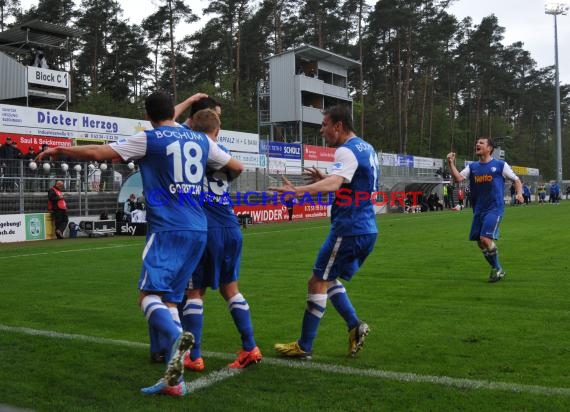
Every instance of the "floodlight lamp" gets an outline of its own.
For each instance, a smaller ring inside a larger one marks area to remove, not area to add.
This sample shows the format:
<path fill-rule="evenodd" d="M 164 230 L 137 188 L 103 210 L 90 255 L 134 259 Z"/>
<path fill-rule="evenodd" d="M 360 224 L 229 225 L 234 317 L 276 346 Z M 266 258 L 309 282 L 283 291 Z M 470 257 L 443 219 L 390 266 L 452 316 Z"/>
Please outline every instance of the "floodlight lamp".
<path fill-rule="evenodd" d="M 568 11 L 570 6 L 565 2 L 547 1 L 545 3 L 545 12 L 546 14 L 557 15 L 566 15 Z"/>

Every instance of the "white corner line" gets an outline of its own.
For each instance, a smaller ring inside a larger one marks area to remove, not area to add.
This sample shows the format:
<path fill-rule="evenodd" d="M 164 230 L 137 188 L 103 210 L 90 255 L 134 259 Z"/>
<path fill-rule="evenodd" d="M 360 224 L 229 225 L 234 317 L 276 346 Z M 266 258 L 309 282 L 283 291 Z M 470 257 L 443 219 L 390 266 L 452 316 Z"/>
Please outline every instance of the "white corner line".
<path fill-rule="evenodd" d="M 310 361 L 269 358 L 265 357 L 262 362 L 264 364 L 295 369 L 314 370 L 334 374 L 368 377 L 401 382 L 426 383 L 465 389 L 502 391 L 506 392 L 536 394 L 538 395 L 570 397 L 570 388 L 560 387 L 548 387 L 544 386 L 468 379 L 443 376 L 423 375 L 414 373 L 387 371 L 376 369 L 365 369 Z M 59 339 L 66 339 L 108 345 L 113 345 L 144 348 L 149 347 L 147 343 L 136 342 L 76 334 L 62 333 L 53 331 L 41 330 L 23 327 L 16 327 L 0 324 L 0 331 Z M 194 390 L 202 389 L 222 380 L 235 376 L 242 371 L 225 368 L 188 383 L 188 388 Z M 233 359 L 234 355 L 223 353 L 203 351 L 204 356 L 222 359 Z"/>

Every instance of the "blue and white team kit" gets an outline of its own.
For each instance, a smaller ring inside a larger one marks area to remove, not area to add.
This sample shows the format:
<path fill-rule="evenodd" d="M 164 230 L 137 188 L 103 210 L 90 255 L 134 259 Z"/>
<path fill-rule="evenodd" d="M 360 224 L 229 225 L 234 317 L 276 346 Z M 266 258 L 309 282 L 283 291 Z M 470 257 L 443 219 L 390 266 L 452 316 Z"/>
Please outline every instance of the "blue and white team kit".
<path fill-rule="evenodd" d="M 373 249 L 378 233 L 375 217 L 374 205 L 370 199 L 366 200 L 356 199 L 359 193 L 365 192 L 370 195 L 378 191 L 379 181 L 379 164 L 377 155 L 372 146 L 358 137 L 353 137 L 336 149 L 333 168 L 331 174 L 343 177 L 344 181 L 340 189 L 347 189 L 344 195 L 352 197 L 350 202 L 343 200 L 341 206 L 334 201 L 331 211 L 331 229 L 327 238 L 321 247 L 316 260 L 313 271 L 314 275 L 324 280 L 332 281 L 339 277 L 346 280 L 350 280 Z"/>
<path fill-rule="evenodd" d="M 514 181 L 519 179 L 508 164 L 501 160 L 493 159 L 487 163 L 477 162 L 469 163 L 460 173 L 465 179 L 469 179 L 471 191 L 471 195 L 474 217 L 469 237 L 470 240 L 477 241 L 481 236 L 493 239 L 497 239 L 499 235 L 499 225 L 504 212 L 504 196 L 505 178 Z"/>
<path fill-rule="evenodd" d="M 224 170 L 214 171 L 208 170 L 204 181 L 207 197 L 203 203 L 204 211 L 207 218 L 208 230 L 206 248 L 201 260 L 190 281 L 189 289 L 203 289 L 208 287 L 215 290 L 219 288 L 220 284 L 228 284 L 238 280 L 240 267 L 243 238 L 237 217 L 234 212 L 231 202 L 227 195 L 230 190 L 229 175 Z M 229 149 L 218 143 L 220 149 L 229 154 Z"/>
<path fill-rule="evenodd" d="M 141 173 L 144 194 L 147 199 L 147 220 L 149 224 L 149 233 L 143 255 L 143 266 L 139 283 L 139 289 L 146 292 L 164 292 L 163 300 L 176 303 L 181 302 L 190 277 L 196 267 L 205 248 L 208 228 L 206 217 L 199 200 L 207 167 L 218 171 L 232 159 L 204 134 L 192 131 L 181 126 L 162 126 L 156 129 L 142 132 L 134 136 L 122 139 L 110 145 L 123 160 L 137 160 Z"/>

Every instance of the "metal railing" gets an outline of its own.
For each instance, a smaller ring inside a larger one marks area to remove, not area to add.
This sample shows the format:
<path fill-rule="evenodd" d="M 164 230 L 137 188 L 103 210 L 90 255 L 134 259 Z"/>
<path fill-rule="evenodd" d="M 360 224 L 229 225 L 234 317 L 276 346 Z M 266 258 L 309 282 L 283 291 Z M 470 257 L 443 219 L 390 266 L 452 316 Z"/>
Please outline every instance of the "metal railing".
<path fill-rule="evenodd" d="M 59 180 L 63 181 L 69 215 L 98 215 L 104 211 L 110 214 L 115 212 L 118 206 L 117 200 L 122 184 L 137 168 L 132 164 L 125 164 L 86 162 L 48 161 L 37 164 L 31 160 L 21 159 L 0 161 L 0 214 L 39 213 L 47 211 L 47 191 Z M 252 171 L 245 171 L 231 184 L 231 192 L 263 191 L 270 185 L 271 179 L 266 169 L 259 169 Z"/>
<path fill-rule="evenodd" d="M 32 160 L 22 159 L 0 160 L 0 214 L 30 213 L 45 212 L 47 208 L 47 191 L 58 181 L 62 180 L 70 213 L 81 215 L 98 214 L 103 210 L 114 211 L 117 204 L 117 194 L 123 181 L 133 170 L 126 165 L 89 162 L 48 161 L 37 163 Z"/>

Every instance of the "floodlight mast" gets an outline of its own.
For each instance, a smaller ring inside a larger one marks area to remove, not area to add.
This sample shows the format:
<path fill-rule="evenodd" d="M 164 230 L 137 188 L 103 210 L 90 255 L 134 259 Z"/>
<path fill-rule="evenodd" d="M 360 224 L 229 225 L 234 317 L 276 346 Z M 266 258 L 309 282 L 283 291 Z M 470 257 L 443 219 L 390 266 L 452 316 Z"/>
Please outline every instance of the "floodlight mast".
<path fill-rule="evenodd" d="M 562 187 L 563 174 L 562 171 L 562 155 L 561 132 L 561 120 L 560 97 L 559 69 L 558 54 L 557 18 L 558 15 L 566 15 L 570 6 L 564 2 L 551 2 L 549 1 L 545 3 L 545 13 L 548 14 L 553 15 L 554 19 L 555 58 L 555 80 L 556 102 L 556 136 L 557 158 L 556 171 L 557 169 L 556 179 L 559 187 Z"/>

